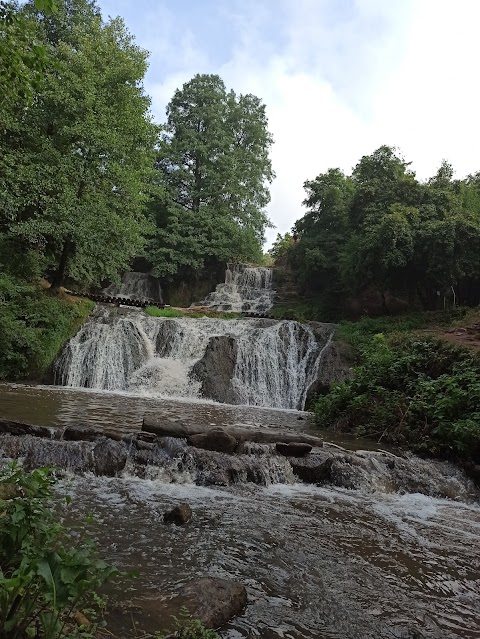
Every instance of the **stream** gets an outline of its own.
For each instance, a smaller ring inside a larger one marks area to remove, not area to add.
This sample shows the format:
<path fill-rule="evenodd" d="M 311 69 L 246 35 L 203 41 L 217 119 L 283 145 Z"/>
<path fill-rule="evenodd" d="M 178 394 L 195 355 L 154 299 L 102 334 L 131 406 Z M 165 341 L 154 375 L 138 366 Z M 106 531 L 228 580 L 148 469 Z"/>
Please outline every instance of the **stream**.
<path fill-rule="evenodd" d="M 74 528 L 83 529 L 85 515 L 94 515 L 89 532 L 95 538 L 104 557 L 124 569 L 137 569 L 139 577 L 118 585 L 111 593 L 123 604 L 172 592 L 194 576 L 208 575 L 233 578 L 245 584 L 250 601 L 245 611 L 220 632 L 227 639 L 258 637 L 269 639 L 359 639 L 480 638 L 480 507 L 476 499 L 467 499 L 460 490 L 449 499 L 403 490 L 393 492 L 380 485 L 352 489 L 333 486 L 318 487 L 293 481 L 263 485 L 242 482 L 232 486 L 197 486 L 184 474 L 168 478 L 143 479 L 126 473 L 120 477 L 75 476 L 67 473 L 58 486 L 59 494 L 71 494 L 73 502 L 66 516 Z M 121 432 L 139 430 L 144 413 L 172 420 L 198 420 L 212 425 L 245 424 L 308 429 L 308 413 L 243 406 L 230 406 L 201 401 L 143 397 L 129 393 L 4 384 L 0 386 L 0 416 L 58 427 L 86 423 Z M 185 527 L 164 526 L 162 513 L 181 501 L 189 502 L 195 515 Z M 125 605 L 110 612 L 109 625 L 117 637 L 129 637 L 135 615 L 121 613 Z M 444 467 L 413 458 L 420 474 L 429 468 L 439 479 Z M 350 448 L 367 448 L 365 442 L 339 439 L 325 434 L 325 439 Z M 141 616 L 142 630 L 158 631 L 158 619 Z"/>

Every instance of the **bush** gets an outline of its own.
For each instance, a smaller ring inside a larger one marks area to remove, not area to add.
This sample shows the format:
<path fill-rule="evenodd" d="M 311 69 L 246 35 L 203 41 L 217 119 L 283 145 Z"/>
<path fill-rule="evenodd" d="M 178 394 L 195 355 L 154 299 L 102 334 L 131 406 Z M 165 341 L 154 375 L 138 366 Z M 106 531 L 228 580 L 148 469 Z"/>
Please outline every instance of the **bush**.
<path fill-rule="evenodd" d="M 377 335 L 371 343 L 362 350 L 362 365 L 355 369 L 353 378 L 333 387 L 330 393 L 320 398 L 315 405 L 316 421 L 319 426 L 370 437 L 400 445 L 406 445 L 412 450 L 439 456 L 478 460 L 480 456 L 480 359 L 475 354 L 434 339 L 415 337 L 396 337 L 388 340 L 382 335 Z"/>
<path fill-rule="evenodd" d="M 0 380 L 38 379 L 42 378 L 65 342 L 74 334 L 85 318 L 94 308 L 94 303 L 88 300 L 76 300 L 71 302 L 51 295 L 36 286 L 16 277 L 0 273 L 0 351 L 2 355 L 0 359 Z"/>
<path fill-rule="evenodd" d="M 0 469 L 0 636 L 4 639 L 53 639 L 96 636 L 97 625 L 93 616 L 102 606 L 104 602 L 96 593 L 98 588 L 119 571 L 98 559 L 92 545 L 88 542 L 78 543 L 78 539 L 72 539 L 55 517 L 51 509 L 53 479 L 48 469 L 38 469 L 26 474 L 16 463 Z M 75 619 L 76 613 L 86 611 L 90 621 L 82 626 L 78 626 Z"/>

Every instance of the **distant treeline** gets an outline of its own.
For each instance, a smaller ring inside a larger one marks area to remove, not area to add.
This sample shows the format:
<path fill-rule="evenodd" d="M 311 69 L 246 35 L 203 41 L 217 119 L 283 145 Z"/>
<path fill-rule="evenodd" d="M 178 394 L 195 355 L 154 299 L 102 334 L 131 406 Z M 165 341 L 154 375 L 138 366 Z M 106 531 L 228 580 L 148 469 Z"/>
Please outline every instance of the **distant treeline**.
<path fill-rule="evenodd" d="M 399 296 L 411 306 L 433 309 L 446 304 L 478 305 L 480 301 L 480 172 L 461 180 L 454 179 L 453 167 L 443 161 L 435 176 L 425 182 L 418 181 L 408 163 L 392 148 L 383 146 L 370 155 L 362 157 L 349 176 L 336 167 L 305 183 L 307 213 L 295 223 L 291 233 L 278 237 L 270 253 L 279 261 L 287 261 L 304 289 L 320 296 L 327 308 L 342 307 L 347 300 L 374 290 L 385 302 L 387 294 Z"/>

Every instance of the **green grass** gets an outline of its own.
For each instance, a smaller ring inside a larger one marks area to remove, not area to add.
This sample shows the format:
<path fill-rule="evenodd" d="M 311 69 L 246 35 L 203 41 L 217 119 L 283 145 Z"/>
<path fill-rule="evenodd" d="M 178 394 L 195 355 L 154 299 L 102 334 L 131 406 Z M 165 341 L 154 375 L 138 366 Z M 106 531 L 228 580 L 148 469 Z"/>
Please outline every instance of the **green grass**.
<path fill-rule="evenodd" d="M 146 307 L 145 312 L 149 315 L 155 317 L 159 317 L 176 318 L 180 317 L 191 318 L 212 318 L 229 320 L 230 319 L 238 319 L 242 317 L 240 313 L 225 313 L 214 311 L 184 311 L 173 308 L 166 308 L 162 309 L 155 307 Z"/>

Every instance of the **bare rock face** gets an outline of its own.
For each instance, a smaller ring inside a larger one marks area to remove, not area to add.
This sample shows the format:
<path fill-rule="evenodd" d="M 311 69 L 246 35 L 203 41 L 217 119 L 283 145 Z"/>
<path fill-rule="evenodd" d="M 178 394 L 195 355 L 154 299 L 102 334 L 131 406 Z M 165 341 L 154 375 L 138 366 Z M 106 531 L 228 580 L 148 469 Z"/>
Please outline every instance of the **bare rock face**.
<path fill-rule="evenodd" d="M 126 464 L 128 454 L 127 447 L 124 442 L 120 442 L 109 439 L 105 440 L 97 444 L 93 450 L 95 472 L 97 475 L 114 476 L 123 470 Z"/>
<path fill-rule="evenodd" d="M 237 352 L 237 344 L 233 337 L 226 335 L 211 337 L 203 356 L 194 366 L 192 370 L 192 376 L 201 382 L 201 392 L 204 397 L 223 403 L 235 404 L 239 402 L 232 386 L 232 380 L 236 362 Z"/>
<path fill-rule="evenodd" d="M 276 451 L 280 454 L 287 457 L 303 457 L 311 452 L 312 446 L 308 444 L 295 442 L 287 443 L 280 442 L 276 444 Z"/>
<path fill-rule="evenodd" d="M 189 443 L 195 447 L 213 451 L 231 454 L 236 450 L 238 444 L 237 439 L 222 429 L 216 428 L 204 433 L 200 433 L 189 437 Z"/>
<path fill-rule="evenodd" d="M 164 518 L 163 519 L 164 523 L 172 523 L 176 525 L 183 525 L 189 522 L 192 518 L 192 511 L 190 506 L 186 503 L 182 503 L 173 508 L 172 510 L 164 514 Z"/>

